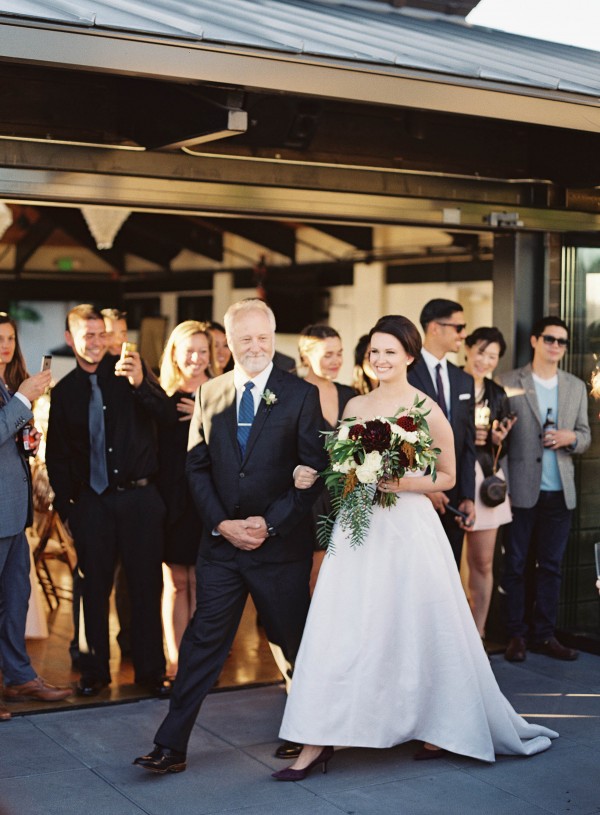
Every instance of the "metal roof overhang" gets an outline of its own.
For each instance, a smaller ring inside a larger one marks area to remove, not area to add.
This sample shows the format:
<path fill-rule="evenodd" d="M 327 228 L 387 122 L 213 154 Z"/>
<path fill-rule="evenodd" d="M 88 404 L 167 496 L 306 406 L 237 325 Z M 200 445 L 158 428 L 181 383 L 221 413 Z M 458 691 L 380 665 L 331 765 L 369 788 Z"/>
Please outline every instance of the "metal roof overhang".
<path fill-rule="evenodd" d="M 90 31 L 56 25 L 10 22 L 0 22 L 0 59 L 99 72 L 154 78 L 170 81 L 207 83 L 320 97 L 422 109 L 594 132 L 600 132 L 600 98 L 553 89 L 544 89 L 487 80 L 474 80 L 393 66 L 375 65 L 362 62 L 231 46 L 218 46 L 181 39 L 169 39 L 110 31 Z"/>

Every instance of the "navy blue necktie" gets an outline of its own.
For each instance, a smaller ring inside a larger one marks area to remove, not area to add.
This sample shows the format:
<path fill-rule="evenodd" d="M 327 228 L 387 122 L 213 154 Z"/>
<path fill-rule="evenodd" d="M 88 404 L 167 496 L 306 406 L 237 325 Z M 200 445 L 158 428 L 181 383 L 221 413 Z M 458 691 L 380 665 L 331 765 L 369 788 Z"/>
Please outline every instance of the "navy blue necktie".
<path fill-rule="evenodd" d="M 253 421 L 254 417 L 254 400 L 251 391 L 254 386 L 253 381 L 248 381 L 244 386 L 244 391 L 241 398 L 238 413 L 238 419 L 237 438 L 242 457 L 244 456 Z"/>
<path fill-rule="evenodd" d="M 88 417 L 88 421 L 90 448 L 90 474 L 89 479 L 90 487 L 98 494 L 103 493 L 109 485 L 106 461 L 104 413 L 102 394 L 98 385 L 96 373 L 89 376 L 91 388 Z"/>
<path fill-rule="evenodd" d="M 437 400 L 439 405 L 443 412 L 446 417 L 448 417 L 448 412 L 446 403 L 444 390 L 443 383 L 441 375 L 441 363 L 436 364 L 436 378 Z"/>

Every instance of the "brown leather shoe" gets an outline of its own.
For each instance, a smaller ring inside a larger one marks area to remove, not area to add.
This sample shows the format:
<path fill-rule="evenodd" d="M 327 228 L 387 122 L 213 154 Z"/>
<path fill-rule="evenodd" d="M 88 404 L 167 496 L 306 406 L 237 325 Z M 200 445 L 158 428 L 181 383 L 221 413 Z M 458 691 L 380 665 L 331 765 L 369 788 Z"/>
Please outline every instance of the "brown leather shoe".
<path fill-rule="evenodd" d="M 65 699 L 73 694 L 73 688 L 58 688 L 46 682 L 42 677 L 38 676 L 36 678 L 26 683 L 19 685 L 9 685 L 4 687 L 4 699 L 7 701 L 30 701 L 28 700 L 50 702 L 59 701 Z"/>
<path fill-rule="evenodd" d="M 526 658 L 526 643 L 523 637 L 512 637 L 509 642 L 506 650 L 504 656 L 507 661 L 514 662 L 523 662 Z"/>
<path fill-rule="evenodd" d="M 11 714 L 9 710 L 0 702 L 0 721 L 5 721 L 11 719 Z"/>
<path fill-rule="evenodd" d="M 544 641 L 531 645 L 529 649 L 533 652 L 542 654 L 559 660 L 572 661 L 578 659 L 578 651 L 562 645 L 554 636 Z"/>

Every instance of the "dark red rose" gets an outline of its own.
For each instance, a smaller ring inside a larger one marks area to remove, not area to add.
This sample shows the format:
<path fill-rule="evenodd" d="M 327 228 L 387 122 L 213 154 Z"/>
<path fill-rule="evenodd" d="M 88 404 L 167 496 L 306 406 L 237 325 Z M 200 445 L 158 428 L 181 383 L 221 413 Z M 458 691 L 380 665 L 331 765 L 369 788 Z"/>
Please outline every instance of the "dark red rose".
<path fill-rule="evenodd" d="M 376 419 L 366 422 L 362 438 L 363 447 L 366 453 L 377 451 L 381 453 L 390 448 L 391 432 L 389 424 L 380 421 Z"/>
<path fill-rule="evenodd" d="M 349 438 L 355 441 L 361 438 L 362 434 L 366 428 L 361 424 L 354 424 L 350 429 L 349 434 Z"/>
<path fill-rule="evenodd" d="M 411 417 L 407 416 L 402 416 L 396 419 L 396 424 L 402 428 L 407 432 L 413 432 L 418 430 L 418 426 Z"/>

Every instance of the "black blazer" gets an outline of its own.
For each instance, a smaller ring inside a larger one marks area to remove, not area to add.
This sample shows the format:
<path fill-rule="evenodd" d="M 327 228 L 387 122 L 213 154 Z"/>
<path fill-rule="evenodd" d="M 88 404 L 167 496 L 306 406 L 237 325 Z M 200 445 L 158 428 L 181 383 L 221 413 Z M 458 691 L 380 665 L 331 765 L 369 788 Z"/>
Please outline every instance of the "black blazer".
<path fill-rule="evenodd" d="M 450 384 L 450 404 L 451 418 L 450 423 L 453 431 L 456 460 L 456 485 L 446 493 L 454 505 L 465 498 L 474 500 L 475 492 L 475 462 L 476 458 L 474 412 L 474 379 L 454 364 L 448 362 L 448 373 Z M 437 401 L 437 392 L 426 364 L 422 358 L 409 367 L 408 382 Z"/>
<path fill-rule="evenodd" d="M 491 426 L 494 420 L 501 420 L 509 415 L 510 409 L 507 394 L 502 386 L 487 377 L 484 381 L 484 397 L 487 401 L 490 411 L 490 428 L 485 446 L 477 446 L 477 456 L 481 460 L 481 452 L 493 457 L 496 451 L 492 444 L 491 435 Z M 508 434 L 502 445 L 501 457 L 507 454 L 510 434 Z"/>
<path fill-rule="evenodd" d="M 323 488 L 320 479 L 309 490 L 296 490 L 293 484 L 293 469 L 301 463 L 321 471 L 328 465 L 320 431 L 326 428 L 320 407 L 318 389 L 295 376 L 274 367 L 266 386 L 276 396 L 277 402 L 269 407 L 262 401 L 255 416 L 243 461 L 237 441 L 236 395 L 232 371 L 203 384 L 200 390 L 191 423 L 186 470 L 192 496 L 205 524 L 199 551 L 204 558 L 227 561 L 236 555 L 266 562 L 285 562 L 311 557 L 312 539 L 310 508 Z M 223 537 L 212 534 L 221 521 L 255 516 L 264 516 L 277 533 L 252 552 L 239 551 Z"/>

